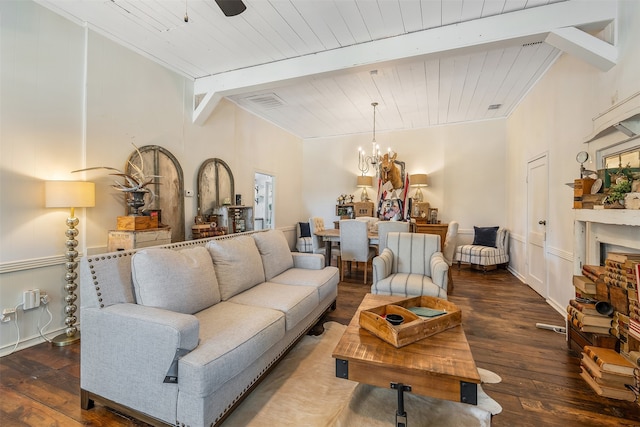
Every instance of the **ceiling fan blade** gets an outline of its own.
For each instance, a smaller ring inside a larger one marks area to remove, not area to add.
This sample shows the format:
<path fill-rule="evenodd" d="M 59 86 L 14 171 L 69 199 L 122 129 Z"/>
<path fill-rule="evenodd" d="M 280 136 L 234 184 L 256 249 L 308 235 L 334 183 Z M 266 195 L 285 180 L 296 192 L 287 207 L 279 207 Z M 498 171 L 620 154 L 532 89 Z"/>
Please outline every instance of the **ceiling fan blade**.
<path fill-rule="evenodd" d="M 245 4 L 240 0 L 215 0 L 218 5 L 226 17 L 235 16 L 243 12 L 246 8 Z"/>

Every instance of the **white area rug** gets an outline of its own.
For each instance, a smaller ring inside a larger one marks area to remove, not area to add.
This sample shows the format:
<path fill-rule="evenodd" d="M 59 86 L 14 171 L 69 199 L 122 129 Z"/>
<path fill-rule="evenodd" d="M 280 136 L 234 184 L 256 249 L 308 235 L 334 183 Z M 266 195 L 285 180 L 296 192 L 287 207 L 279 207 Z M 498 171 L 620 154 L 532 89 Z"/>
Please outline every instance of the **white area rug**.
<path fill-rule="evenodd" d="M 317 336 L 305 336 L 286 357 L 230 416 L 224 423 L 222 427 L 260 427 L 274 425 L 315 427 L 394 426 L 397 401 L 397 391 L 365 385 L 335 377 L 335 360 L 330 355 L 347 326 L 327 321 L 324 334 Z M 419 396 L 411 393 L 405 393 L 405 408 L 408 418 L 408 425 L 415 427 L 436 426 L 440 427 L 475 426 L 490 426 L 491 413 L 499 413 L 502 407 L 478 387 L 478 402 L 477 406 Z M 488 371 L 479 369 L 483 382 L 500 382 L 500 377 Z"/>

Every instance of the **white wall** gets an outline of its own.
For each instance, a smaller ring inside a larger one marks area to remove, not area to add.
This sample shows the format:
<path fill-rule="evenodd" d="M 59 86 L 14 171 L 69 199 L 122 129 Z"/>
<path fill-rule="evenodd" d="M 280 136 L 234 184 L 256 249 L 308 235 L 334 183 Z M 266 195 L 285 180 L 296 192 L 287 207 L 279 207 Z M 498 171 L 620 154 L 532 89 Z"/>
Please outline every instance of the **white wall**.
<path fill-rule="evenodd" d="M 445 222 L 455 220 L 460 223 L 461 239 L 472 239 L 473 226 L 505 225 L 506 221 L 506 184 L 505 179 L 506 157 L 505 120 L 487 121 L 399 132 L 385 133 L 376 132 L 376 140 L 383 151 L 390 147 L 397 152 L 399 161 L 404 161 L 407 173 L 428 173 L 429 187 L 423 188 L 424 199 L 434 208 L 438 208 L 440 221 Z M 352 194 L 359 200 L 361 190 L 355 187 L 356 179 L 360 172 L 358 168 L 358 148 L 371 149 L 371 134 L 342 137 L 305 140 L 303 157 L 304 213 L 300 220 L 313 216 L 322 217 L 327 225 L 338 219 L 335 214 L 336 199 L 341 194 Z M 373 199 L 375 192 L 372 188 L 368 193 Z M 412 197 L 415 190 L 411 189 L 410 193 Z"/>
<path fill-rule="evenodd" d="M 110 187 L 113 178 L 102 172 L 71 174 L 72 170 L 93 166 L 122 167 L 133 149 L 132 142 L 139 146 L 154 144 L 168 149 L 179 161 L 183 169 L 186 189 L 196 190 L 197 170 L 204 160 L 217 156 L 228 163 L 235 177 L 235 191 L 249 203 L 253 200 L 254 172 L 259 171 L 275 176 L 275 228 L 284 228 L 291 240 L 295 232 L 292 226 L 301 216 L 302 140 L 250 114 L 224 100 L 202 127 L 191 124 L 192 82 L 148 60 L 29 1 L 4 1 L 0 4 L 1 50 L 1 138 L 0 283 L 0 309 L 14 306 L 20 302 L 23 289 L 41 288 L 50 294 L 53 319 L 48 336 L 56 335 L 63 327 L 64 251 L 67 209 L 44 209 L 43 181 L 51 179 L 85 179 L 96 182 L 96 207 L 75 210 L 80 221 L 79 252 L 84 253 L 105 252 L 107 243 L 107 231 L 116 227 L 116 217 L 125 213 L 122 195 Z M 36 325 L 41 314 L 44 325 L 49 317 L 38 309 L 19 314 L 21 348 L 41 341 Z M 1 323 L 0 328 L 0 354 L 6 354 L 17 340 L 14 323 Z M 185 198 L 185 226 L 188 238 L 196 209 L 196 197 Z M 85 96 L 85 64 L 87 72 Z"/>
<path fill-rule="evenodd" d="M 547 153 L 549 161 L 549 216 L 547 220 L 547 258 L 548 264 L 549 302 L 562 311 L 575 292 L 572 283 L 573 259 L 573 213 L 572 206 L 573 190 L 565 184 L 579 177 L 579 164 L 574 160 L 578 151 L 589 151 L 591 157 L 595 159 L 595 151 L 599 146 L 584 143 L 586 136 L 592 132 L 592 118 L 618 102 L 640 90 L 640 59 L 638 55 L 638 41 L 640 37 L 640 2 L 627 0 L 620 2 L 618 35 L 619 63 L 609 71 L 603 72 L 564 53 L 509 118 L 507 126 L 508 156 L 508 221 L 513 237 L 511 267 L 524 274 L 526 270 L 525 252 L 526 238 L 526 184 L 527 162 L 541 153 Z M 596 164 L 586 164 L 587 169 L 596 169 Z"/>
<path fill-rule="evenodd" d="M 190 116 L 192 97 L 191 82 L 139 56 L 28 1 L 1 1 L 0 6 L 0 109 L 0 188 L 2 193 L 0 215 L 0 308 L 12 307 L 19 302 L 22 290 L 38 287 L 51 293 L 52 333 L 62 328 L 63 262 L 65 209 L 43 209 L 43 179 L 80 179 L 68 172 L 77 168 L 100 165 L 122 167 L 132 149 L 130 143 L 162 145 L 176 156 L 183 167 L 186 189 L 196 189 L 196 171 L 203 160 L 217 156 L 229 164 L 235 176 L 236 193 L 252 198 L 255 171 L 275 175 L 276 228 L 288 227 L 314 214 L 330 222 L 335 219 L 335 200 L 341 192 L 360 196 L 356 186 L 358 146 L 370 148 L 371 134 L 302 141 L 227 102 L 222 103 L 203 126 L 192 126 Z M 620 2 L 620 64 L 605 74 L 566 55 L 560 58 L 509 119 L 376 135 L 381 147 L 393 146 L 410 173 L 429 173 L 431 186 L 423 190 L 427 201 L 439 209 L 441 221 L 459 220 L 463 240 L 470 239 L 473 225 L 507 224 L 512 233 L 512 267 L 518 276 L 524 271 L 524 255 L 526 208 L 526 162 L 536 155 L 547 151 L 550 162 L 550 205 L 548 245 L 550 302 L 562 307 L 571 294 L 572 230 L 571 189 L 563 184 L 577 177 L 576 152 L 586 149 L 582 141 L 591 130 L 591 118 L 612 104 L 640 90 L 640 62 L 635 41 L 640 40 L 640 28 L 631 24 L 640 22 L 640 4 L 631 0 Z M 107 177 L 93 173 L 86 176 L 97 183 L 97 207 L 75 212 L 80 219 L 80 251 L 102 251 L 106 246 L 106 233 L 124 209 L 119 197 L 114 196 Z M 20 318 L 22 347 L 38 341 L 36 325 L 40 312 L 33 309 Z M 0 323 L 0 354 L 6 353 L 17 339 L 13 325 Z M 186 200 L 185 224 L 188 231 L 195 212 L 196 198 Z M 85 64 L 87 72 L 85 99 Z"/>

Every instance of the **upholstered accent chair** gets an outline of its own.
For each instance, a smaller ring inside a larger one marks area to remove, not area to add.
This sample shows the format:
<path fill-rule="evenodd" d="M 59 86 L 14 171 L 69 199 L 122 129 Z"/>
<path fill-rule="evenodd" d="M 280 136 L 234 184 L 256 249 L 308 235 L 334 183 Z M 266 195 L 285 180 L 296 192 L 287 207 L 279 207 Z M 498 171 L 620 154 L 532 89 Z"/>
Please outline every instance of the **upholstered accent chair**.
<path fill-rule="evenodd" d="M 303 253 L 313 253 L 313 246 L 312 237 L 310 229 L 310 226 L 308 222 L 299 222 L 296 226 L 296 236 L 297 234 L 296 247 L 297 251 Z"/>
<path fill-rule="evenodd" d="M 312 247 L 312 251 L 313 253 L 325 255 L 326 253 L 325 244 L 321 237 L 316 235 L 316 231 L 320 231 L 325 229 L 324 222 L 323 218 L 317 217 L 313 217 L 308 219 L 311 237 Z M 332 247 L 331 252 L 331 256 L 336 258 L 339 265 L 340 254 L 340 250 L 336 247 Z"/>
<path fill-rule="evenodd" d="M 371 289 L 372 294 L 409 296 L 432 296 L 446 299 L 449 267 L 440 249 L 440 236 L 431 234 L 396 232 L 390 232 L 387 236 L 387 247 L 377 256 L 373 260 L 373 282 Z"/>
<path fill-rule="evenodd" d="M 409 223 L 402 221 L 379 221 L 377 226 L 378 230 L 378 253 L 381 253 L 387 246 L 387 236 L 389 232 L 409 232 Z"/>
<path fill-rule="evenodd" d="M 368 222 L 358 220 L 353 220 L 341 220 L 339 224 L 340 236 L 340 251 L 341 263 L 340 262 L 341 282 L 344 277 L 344 263 L 347 262 L 365 263 L 364 272 L 364 282 L 366 285 L 367 279 L 367 271 L 369 262 L 375 255 L 375 248 L 369 246 L 368 229 Z"/>
<path fill-rule="evenodd" d="M 475 231 L 474 240 L 473 244 L 459 246 L 456 248 L 455 259 L 459 269 L 462 262 L 471 264 L 472 268 L 480 269 L 484 272 L 495 269 L 499 266 L 506 266 L 509 261 L 509 254 L 508 250 L 509 244 L 509 234 L 508 230 L 502 227 L 474 227 Z M 492 239 L 491 231 L 495 231 L 495 243 Z"/>

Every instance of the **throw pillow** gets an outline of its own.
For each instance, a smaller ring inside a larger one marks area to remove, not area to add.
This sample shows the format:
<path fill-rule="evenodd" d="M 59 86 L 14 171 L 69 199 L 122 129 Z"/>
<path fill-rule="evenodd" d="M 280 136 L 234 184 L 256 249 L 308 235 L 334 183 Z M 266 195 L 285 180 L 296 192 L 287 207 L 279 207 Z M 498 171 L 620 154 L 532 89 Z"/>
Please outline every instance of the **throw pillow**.
<path fill-rule="evenodd" d="M 239 236 L 231 238 L 209 241 L 206 246 L 213 260 L 215 271 L 219 286 L 222 300 L 225 301 L 239 293 L 265 281 L 264 273 L 261 256 L 254 240 L 251 236 Z"/>
<path fill-rule="evenodd" d="M 293 257 L 286 238 L 282 230 L 273 230 L 252 234 L 262 258 L 262 262 L 264 269 L 265 280 L 269 281 L 274 277 L 293 267 L 294 266 Z"/>
<path fill-rule="evenodd" d="M 301 222 L 299 223 L 300 229 L 300 237 L 311 237 L 309 222 Z"/>
<path fill-rule="evenodd" d="M 220 302 L 220 294 L 212 260 L 207 250 L 203 247 L 196 247 L 178 251 L 162 248 L 144 249 L 133 255 L 131 260 L 132 278 L 137 302 L 142 305 L 156 307 L 187 314 L 193 314 Z"/>
<path fill-rule="evenodd" d="M 474 226 L 474 238 L 473 245 L 476 245 L 492 247 L 496 247 L 496 242 L 497 232 L 499 228 L 498 226 L 492 227 L 478 227 Z"/>

